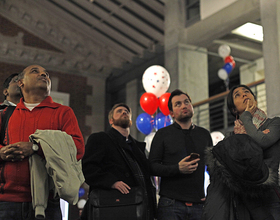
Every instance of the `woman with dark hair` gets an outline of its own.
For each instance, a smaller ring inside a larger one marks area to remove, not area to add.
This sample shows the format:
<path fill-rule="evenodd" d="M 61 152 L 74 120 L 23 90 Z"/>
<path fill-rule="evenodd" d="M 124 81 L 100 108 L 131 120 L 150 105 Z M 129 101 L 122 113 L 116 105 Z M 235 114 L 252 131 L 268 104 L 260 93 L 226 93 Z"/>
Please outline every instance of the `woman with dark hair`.
<path fill-rule="evenodd" d="M 227 97 L 227 105 L 228 109 L 232 115 L 238 119 L 239 117 L 239 113 L 236 112 L 236 107 L 234 101 L 233 92 L 234 94 L 235 89 L 240 88 L 244 89 L 242 90 L 247 90 L 247 94 L 249 92 L 253 97 L 256 102 L 256 97 L 255 95 L 249 87 L 245 85 L 238 85 L 240 86 L 236 86 L 232 87 Z M 241 112 L 241 113 L 242 114 L 244 111 Z M 247 103 L 246 104 L 247 106 Z"/>
<path fill-rule="evenodd" d="M 280 117 L 268 118 L 265 112 L 258 108 L 256 98 L 254 94 L 250 88 L 244 85 L 239 85 L 232 88 L 229 93 L 227 99 L 228 108 L 232 115 L 236 118 L 233 133 L 207 152 L 207 163 L 211 179 L 204 209 L 203 219 L 208 220 L 248 220 L 276 220 L 280 219 L 280 200 L 278 178 L 278 172 L 280 157 Z"/>

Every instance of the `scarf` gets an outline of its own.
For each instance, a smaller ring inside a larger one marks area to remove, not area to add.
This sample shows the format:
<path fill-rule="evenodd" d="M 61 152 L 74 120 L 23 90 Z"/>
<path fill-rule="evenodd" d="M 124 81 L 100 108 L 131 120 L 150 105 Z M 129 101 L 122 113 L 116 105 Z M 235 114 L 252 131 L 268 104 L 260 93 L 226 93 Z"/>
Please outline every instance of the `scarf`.
<path fill-rule="evenodd" d="M 258 129 L 263 125 L 267 118 L 267 116 L 265 112 L 258 108 L 257 108 L 252 118 L 252 121 L 253 123 L 256 127 Z M 243 124 L 241 120 L 240 119 L 236 119 L 238 120 L 235 120 L 234 133 L 237 134 L 247 134 L 247 133 Z"/>

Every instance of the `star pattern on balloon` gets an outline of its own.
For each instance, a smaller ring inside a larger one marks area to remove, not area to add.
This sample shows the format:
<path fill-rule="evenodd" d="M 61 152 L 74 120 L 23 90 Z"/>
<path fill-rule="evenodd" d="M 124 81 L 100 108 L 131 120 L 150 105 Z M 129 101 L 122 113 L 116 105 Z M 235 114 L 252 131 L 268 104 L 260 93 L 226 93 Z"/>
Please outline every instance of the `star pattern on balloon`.
<path fill-rule="evenodd" d="M 144 88 L 146 92 L 154 93 L 157 97 L 159 97 L 166 92 L 169 87 L 170 83 L 170 78 L 169 74 L 166 69 L 161 66 L 157 65 L 153 65 L 145 70 L 145 71 L 142 78 L 142 83 Z"/>
<path fill-rule="evenodd" d="M 170 94 L 165 92 L 169 89 L 170 82 L 170 78 L 169 74 L 166 69 L 158 65 L 154 65 L 146 69 L 142 77 L 142 83 L 144 88 L 146 92 L 141 96 L 140 101 L 140 105 L 144 112 L 137 117 L 136 122 L 137 129 L 145 135 L 149 135 L 153 129 L 157 130 L 163 127 L 170 125 L 172 121 L 168 107 L 168 102 Z M 153 114 L 157 113 L 154 119 Z M 161 112 L 157 112 L 158 107 Z"/>

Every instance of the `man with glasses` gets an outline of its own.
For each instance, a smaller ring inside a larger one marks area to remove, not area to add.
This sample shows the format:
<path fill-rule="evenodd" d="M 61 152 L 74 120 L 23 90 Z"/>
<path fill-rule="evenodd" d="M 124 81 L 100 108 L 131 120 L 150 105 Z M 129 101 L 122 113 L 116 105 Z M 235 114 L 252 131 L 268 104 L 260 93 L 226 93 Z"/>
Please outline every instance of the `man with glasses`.
<path fill-rule="evenodd" d="M 19 102 L 21 97 L 19 88 L 16 81 L 18 74 L 19 73 L 16 73 L 12 74 L 8 77 L 5 80 L 3 84 L 3 89 L 4 101 L 1 105 L 0 103 L 0 109 L 3 109 L 7 107 L 8 106 L 16 106 Z"/>

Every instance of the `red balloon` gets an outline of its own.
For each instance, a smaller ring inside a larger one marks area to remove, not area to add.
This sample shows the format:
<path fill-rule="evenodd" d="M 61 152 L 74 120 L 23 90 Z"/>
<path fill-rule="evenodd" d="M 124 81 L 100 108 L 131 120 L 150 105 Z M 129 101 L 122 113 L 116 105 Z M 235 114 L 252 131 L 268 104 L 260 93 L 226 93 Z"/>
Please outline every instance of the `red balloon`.
<path fill-rule="evenodd" d="M 166 93 L 162 95 L 161 95 L 159 99 L 159 107 L 162 113 L 166 116 L 168 116 L 170 113 L 168 106 L 168 101 L 171 94 L 172 93 Z"/>
<path fill-rule="evenodd" d="M 224 63 L 231 63 L 232 65 L 232 70 L 234 68 L 236 64 L 233 57 L 231 56 L 227 56 L 226 58 L 225 56 Z"/>
<path fill-rule="evenodd" d="M 226 58 L 225 56 L 224 63 L 232 63 L 230 62 L 234 61 L 233 57 L 231 56 L 227 56 Z"/>
<path fill-rule="evenodd" d="M 232 69 L 235 68 L 236 63 L 235 63 L 234 59 L 231 63 L 232 65 Z"/>
<path fill-rule="evenodd" d="M 140 106 L 142 107 L 143 111 L 144 111 L 150 115 L 153 115 L 156 111 L 158 107 L 158 98 L 152 93 L 145 93 L 141 96 L 140 101 Z"/>

